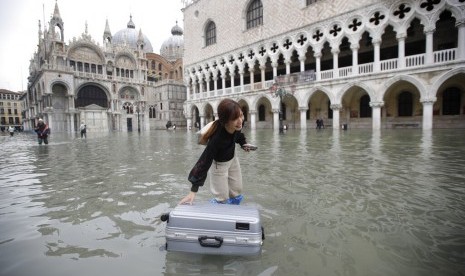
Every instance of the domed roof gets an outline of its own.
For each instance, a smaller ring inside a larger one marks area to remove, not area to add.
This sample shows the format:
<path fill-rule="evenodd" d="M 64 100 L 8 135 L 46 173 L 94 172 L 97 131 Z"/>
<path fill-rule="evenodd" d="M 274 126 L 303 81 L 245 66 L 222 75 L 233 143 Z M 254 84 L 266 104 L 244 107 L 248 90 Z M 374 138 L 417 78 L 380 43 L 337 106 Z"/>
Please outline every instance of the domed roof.
<path fill-rule="evenodd" d="M 112 44 L 115 45 L 126 45 L 130 47 L 130 48 L 137 49 L 137 43 L 139 36 L 139 32 L 135 29 L 135 25 L 132 20 L 132 16 L 131 14 L 130 19 L 130 20 L 127 25 L 127 28 L 119 31 L 114 34 L 112 38 Z M 148 52 L 152 53 L 153 52 L 153 48 L 151 43 L 148 38 L 145 34 L 142 34 L 144 42 L 144 52 Z"/>
<path fill-rule="evenodd" d="M 160 50 L 160 54 L 169 61 L 175 61 L 178 59 L 182 58 L 183 54 L 183 50 L 184 44 L 182 34 L 183 36 L 183 31 L 181 27 L 178 26 L 176 21 L 176 25 L 171 29 L 172 36 L 163 42 L 163 43 Z"/>

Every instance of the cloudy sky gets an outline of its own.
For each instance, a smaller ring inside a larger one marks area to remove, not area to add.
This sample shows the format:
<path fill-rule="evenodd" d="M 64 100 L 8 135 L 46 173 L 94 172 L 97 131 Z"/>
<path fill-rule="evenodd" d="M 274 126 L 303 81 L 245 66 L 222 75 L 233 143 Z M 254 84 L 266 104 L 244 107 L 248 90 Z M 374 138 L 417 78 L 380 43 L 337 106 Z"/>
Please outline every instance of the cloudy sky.
<path fill-rule="evenodd" d="M 178 20 L 178 25 L 183 28 L 182 0 L 129 0 L 125 1 L 117 0 L 0 0 L 0 88 L 15 91 L 27 90 L 27 79 L 29 72 L 29 61 L 37 48 L 38 41 L 39 19 L 44 29 L 44 17 L 47 27 L 54 10 L 55 5 L 57 1 L 61 17 L 64 23 L 64 37 L 66 43 L 85 32 L 86 21 L 88 25 L 88 32 L 97 43 L 102 44 L 106 19 L 108 19 L 111 32 L 113 35 L 118 31 L 126 28 L 131 15 L 137 31 L 141 28 L 143 33 L 148 37 L 156 53 L 160 53 L 161 44 L 171 36 L 171 29 Z"/>

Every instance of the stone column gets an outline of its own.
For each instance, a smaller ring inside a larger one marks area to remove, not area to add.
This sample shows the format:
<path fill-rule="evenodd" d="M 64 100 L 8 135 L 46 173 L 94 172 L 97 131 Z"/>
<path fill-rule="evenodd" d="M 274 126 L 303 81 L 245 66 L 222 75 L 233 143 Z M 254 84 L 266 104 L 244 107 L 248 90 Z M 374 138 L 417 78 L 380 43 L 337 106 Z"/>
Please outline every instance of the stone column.
<path fill-rule="evenodd" d="M 273 69 L 273 77 L 274 79 L 277 75 L 277 67 L 278 65 L 277 60 L 276 62 L 272 62 L 271 64 Z"/>
<path fill-rule="evenodd" d="M 214 85 L 215 96 L 219 95 L 218 94 L 217 90 L 218 91 L 217 85 L 218 77 L 216 73 L 213 77 Z"/>
<path fill-rule="evenodd" d="M 261 71 L 261 77 L 262 89 L 266 88 L 265 87 L 265 71 L 266 67 L 265 65 L 261 65 L 260 67 Z M 273 67 L 273 72 L 275 72 L 276 68 Z"/>
<path fill-rule="evenodd" d="M 379 72 L 381 67 L 380 64 L 380 49 L 381 39 L 373 39 L 372 42 L 374 46 L 374 60 L 373 71 L 375 72 Z"/>
<path fill-rule="evenodd" d="M 239 71 L 240 77 L 240 91 L 243 92 L 244 90 L 244 73 L 243 69 Z"/>
<path fill-rule="evenodd" d="M 308 109 L 309 108 L 299 108 L 300 112 L 300 128 L 303 129 L 307 129 L 307 124 L 306 113 Z"/>
<path fill-rule="evenodd" d="M 303 56 L 299 56 L 300 66 L 300 72 L 304 72 L 305 70 L 305 60 L 306 58 L 304 54 Z"/>
<path fill-rule="evenodd" d="M 359 44 L 351 44 L 352 54 L 352 75 L 357 75 L 359 74 L 358 69 L 358 56 Z"/>
<path fill-rule="evenodd" d="M 223 97 L 226 93 L 226 72 L 224 71 L 221 72 L 222 85 Z"/>
<path fill-rule="evenodd" d="M 463 18 L 462 21 L 456 23 L 456 25 L 458 28 L 458 46 L 457 51 L 458 51 L 457 55 L 457 59 L 461 60 L 465 59 L 465 21 Z"/>
<path fill-rule="evenodd" d="M 235 87 L 234 82 L 234 76 L 235 76 L 233 71 L 230 71 L 230 75 L 231 83 L 230 81 L 231 85 L 231 93 L 234 93 L 234 85 Z"/>
<path fill-rule="evenodd" d="M 186 121 L 187 126 L 187 130 L 191 130 L 192 128 L 192 117 L 190 116 L 188 116 L 186 117 L 187 121 L 186 119 L 187 123 Z"/>
<path fill-rule="evenodd" d="M 254 89 L 254 69 L 253 67 L 249 67 L 250 79 L 250 86 L 251 86 L 250 90 L 253 91 Z"/>
<path fill-rule="evenodd" d="M 205 125 L 205 116 L 204 115 L 200 115 L 200 128 L 204 127 Z"/>
<path fill-rule="evenodd" d="M 384 106 L 384 102 L 370 102 L 370 106 L 372 109 L 372 129 L 377 130 L 381 129 L 381 107 Z"/>
<path fill-rule="evenodd" d="M 426 52 L 425 63 L 426 65 L 435 63 L 434 62 L 433 49 L 433 38 L 434 28 L 433 30 L 429 30 L 425 31 L 426 39 Z"/>
<path fill-rule="evenodd" d="M 421 100 L 421 102 L 423 105 L 423 126 L 422 126 L 424 130 L 431 130 L 433 127 L 433 107 L 434 103 L 436 100 L 436 98 L 432 99 L 429 99 Z"/>
<path fill-rule="evenodd" d="M 316 60 L 316 81 L 322 80 L 321 79 L 321 53 L 319 52 L 317 53 L 315 53 L 314 56 Z"/>
<path fill-rule="evenodd" d="M 338 56 L 339 52 L 340 52 L 338 48 L 335 48 L 331 50 L 331 51 L 333 55 L 333 78 L 338 78 L 339 76 L 338 60 Z"/>
<path fill-rule="evenodd" d="M 398 36 L 397 34 L 398 46 L 398 68 L 400 69 L 405 68 L 405 41 L 406 35 L 404 34 L 399 34 Z"/>
<path fill-rule="evenodd" d="M 209 95 L 209 93 L 211 89 L 210 88 L 210 79 L 211 77 L 209 73 L 206 77 L 205 81 L 206 83 L 206 90 L 208 97 Z"/>
<path fill-rule="evenodd" d="M 202 81 L 203 79 L 200 74 L 199 76 L 198 74 L 197 79 L 198 77 L 199 89 L 199 95 L 201 99 L 203 96 L 203 81 Z"/>
<path fill-rule="evenodd" d="M 257 129 L 256 128 L 256 111 L 249 111 L 250 115 L 250 128 L 253 130 Z"/>
<path fill-rule="evenodd" d="M 333 129 L 335 129 L 339 130 L 340 126 L 340 110 L 342 109 L 342 105 L 340 104 L 331 104 L 330 108 L 333 110 Z"/>
<path fill-rule="evenodd" d="M 289 75 L 290 73 L 290 63 L 291 63 L 290 59 L 286 59 L 285 61 L 286 69 L 286 74 Z"/>
<path fill-rule="evenodd" d="M 275 131 L 279 130 L 279 107 L 278 109 L 274 109 L 272 110 L 273 114 L 273 128 Z"/>

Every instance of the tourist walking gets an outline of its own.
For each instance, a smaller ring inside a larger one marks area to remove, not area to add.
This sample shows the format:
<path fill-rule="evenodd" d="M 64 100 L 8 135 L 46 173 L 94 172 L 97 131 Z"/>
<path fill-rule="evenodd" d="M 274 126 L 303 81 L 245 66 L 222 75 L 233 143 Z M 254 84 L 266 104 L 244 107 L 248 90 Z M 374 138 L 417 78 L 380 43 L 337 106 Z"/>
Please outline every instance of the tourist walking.
<path fill-rule="evenodd" d="M 40 118 L 38 121 L 38 124 L 36 128 L 35 129 L 36 134 L 37 132 L 38 141 L 39 145 L 41 145 L 43 141 L 44 144 L 48 144 L 48 135 L 50 134 L 50 130 L 47 124 Z"/>
<path fill-rule="evenodd" d="M 15 128 L 13 126 L 9 126 L 8 130 L 10 134 L 10 136 L 14 136 L 14 134 Z"/>
<path fill-rule="evenodd" d="M 217 109 L 218 119 L 209 125 L 209 129 L 200 137 L 199 144 L 206 144 L 206 147 L 189 174 L 188 179 L 192 184 L 190 193 L 181 200 L 180 204 L 186 203 L 192 204 L 200 186 L 203 186 L 206 179 L 208 171 L 210 172 L 210 190 L 214 197 L 211 202 L 218 203 L 240 204 L 242 198 L 242 176 L 239 161 L 235 154 L 235 146 L 237 142 L 246 152 L 256 147 L 247 143 L 245 136 L 241 131 L 244 118 L 240 105 L 236 101 L 229 99 L 225 99 L 220 102 Z"/>
<path fill-rule="evenodd" d="M 85 125 L 83 121 L 80 126 L 80 130 L 81 138 L 86 138 L 86 123 Z"/>

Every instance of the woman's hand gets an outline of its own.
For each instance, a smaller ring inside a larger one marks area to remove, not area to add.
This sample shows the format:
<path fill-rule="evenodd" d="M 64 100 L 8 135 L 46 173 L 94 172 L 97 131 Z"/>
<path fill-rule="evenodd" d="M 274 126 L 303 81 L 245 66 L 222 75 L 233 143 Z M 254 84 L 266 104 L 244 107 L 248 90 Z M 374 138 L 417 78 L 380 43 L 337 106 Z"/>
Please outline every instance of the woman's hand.
<path fill-rule="evenodd" d="M 188 204 L 192 205 L 193 202 L 195 197 L 196 193 L 191 191 L 191 192 L 180 201 L 179 204 Z"/>
<path fill-rule="evenodd" d="M 250 152 L 248 151 L 253 151 L 257 149 L 257 147 L 251 144 L 244 144 L 243 146 L 242 144 L 242 149 L 245 151 Z"/>

